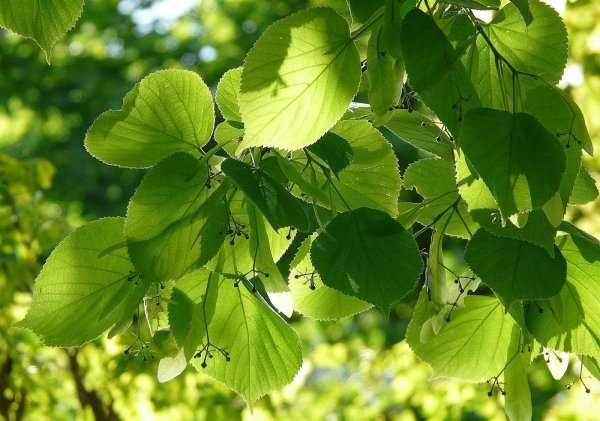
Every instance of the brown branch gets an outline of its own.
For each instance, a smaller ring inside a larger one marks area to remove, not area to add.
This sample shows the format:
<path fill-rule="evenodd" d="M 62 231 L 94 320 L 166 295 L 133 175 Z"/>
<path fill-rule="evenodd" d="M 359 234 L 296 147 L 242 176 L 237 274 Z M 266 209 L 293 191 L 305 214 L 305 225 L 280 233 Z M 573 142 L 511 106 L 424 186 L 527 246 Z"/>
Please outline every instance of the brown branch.
<path fill-rule="evenodd" d="M 71 352 L 65 350 L 69 360 L 70 370 L 76 385 L 77 393 L 82 409 L 88 406 L 91 408 L 96 421 L 117 421 L 121 420 L 114 410 L 112 402 L 107 405 L 104 404 L 95 390 L 89 391 L 84 386 L 80 368 L 77 358 L 78 353 L 77 351 Z"/>

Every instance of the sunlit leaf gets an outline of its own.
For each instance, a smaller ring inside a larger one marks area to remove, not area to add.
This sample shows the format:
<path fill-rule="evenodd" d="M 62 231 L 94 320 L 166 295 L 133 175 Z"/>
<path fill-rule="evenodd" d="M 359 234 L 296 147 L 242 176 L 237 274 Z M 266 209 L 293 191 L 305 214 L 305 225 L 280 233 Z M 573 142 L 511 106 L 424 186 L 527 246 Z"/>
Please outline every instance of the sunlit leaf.
<path fill-rule="evenodd" d="M 7 0 L 0 3 L 0 25 L 20 35 L 34 40 L 44 52 L 46 59 L 49 64 L 51 50 L 55 44 L 68 30 L 72 28 L 82 12 L 84 0 L 46 0 L 42 1 L 36 0 Z"/>
<path fill-rule="evenodd" d="M 134 268 L 128 257 L 123 228 L 124 218 L 105 218 L 87 224 L 76 230 L 57 246 L 50 256 L 36 280 L 31 307 L 26 317 L 15 326 L 31 330 L 41 337 L 46 345 L 67 347 L 78 346 L 95 339 L 124 317 L 130 318 L 148 289 L 148 282 L 134 273 Z"/>
<path fill-rule="evenodd" d="M 299 12 L 277 22 L 262 35 L 247 56 L 242 74 L 240 106 L 246 134 L 237 152 L 252 146 L 273 146 L 290 150 L 305 147 L 315 142 L 341 118 L 357 91 L 360 80 L 360 58 L 356 47 L 350 37 L 348 23 L 331 8 L 314 8 Z"/>
<path fill-rule="evenodd" d="M 214 106 L 209 89 L 196 73 L 184 70 L 171 69 L 154 72 L 139 83 L 124 97 L 122 109 L 118 111 L 110 110 L 98 117 L 86 134 L 86 147 L 91 154 L 102 161 L 112 165 L 141 168 L 152 166 L 173 153 L 181 151 L 198 156 L 201 149 L 211 137 L 214 125 Z"/>

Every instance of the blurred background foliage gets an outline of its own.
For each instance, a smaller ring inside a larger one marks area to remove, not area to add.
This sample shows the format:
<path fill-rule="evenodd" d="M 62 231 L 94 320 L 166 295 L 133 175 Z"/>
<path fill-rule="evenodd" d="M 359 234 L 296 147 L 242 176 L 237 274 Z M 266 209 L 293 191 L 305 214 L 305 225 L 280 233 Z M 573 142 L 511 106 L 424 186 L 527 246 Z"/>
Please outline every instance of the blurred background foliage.
<path fill-rule="evenodd" d="M 31 332 L 11 329 L 11 324 L 25 315 L 35 275 L 51 250 L 69 231 L 89 220 L 110 215 L 121 215 L 143 172 L 106 166 L 93 159 L 83 148 L 84 133 L 98 115 L 109 108 L 118 109 L 125 93 L 144 76 L 159 68 L 185 67 L 197 71 L 213 90 L 224 71 L 241 64 L 247 51 L 265 28 L 279 18 L 306 7 L 327 3 L 344 13 L 345 0 L 87 0 L 80 23 L 54 48 L 50 67 L 35 44 L 0 29 L 0 418 L 12 420 L 138 420 L 220 420 L 414 420 L 505 419 L 501 397 L 487 398 L 488 386 L 437 380 L 429 383 L 430 369 L 417 360 L 402 340 L 411 312 L 411 304 L 396 305 L 388 321 L 374 310 L 344 321 L 323 323 L 298 319 L 291 321 L 304 340 L 305 364 L 295 381 L 283 390 L 261 400 L 251 414 L 241 399 L 219 384 L 190 369 L 170 383 L 160 384 L 155 379 L 157 360 L 145 362 L 123 356 L 123 349 L 134 340 L 134 334 L 114 340 L 100 339 L 76 351 L 43 347 Z M 562 12 L 570 32 L 571 57 L 562 83 L 583 110 L 596 147 L 600 151 L 600 0 L 557 1 L 551 2 Z M 573 358 L 566 376 L 558 383 L 553 380 L 543 358 L 537 358 L 530 372 L 535 419 L 597 419 L 600 409 L 600 385 L 586 378 L 593 393 L 585 394 L 580 383 L 567 390 L 564 386 L 580 375 L 580 364 Z M 573 210 L 569 217 L 586 230 L 600 237 L 599 201 Z M 163 356 L 173 346 L 160 331 L 151 338 L 152 353 Z M 417 153 L 406 146 L 396 148 L 404 165 L 415 158 Z M 585 161 L 597 181 L 600 168 L 600 154 Z M 147 339 L 151 334 L 143 317 L 139 321 Z"/>

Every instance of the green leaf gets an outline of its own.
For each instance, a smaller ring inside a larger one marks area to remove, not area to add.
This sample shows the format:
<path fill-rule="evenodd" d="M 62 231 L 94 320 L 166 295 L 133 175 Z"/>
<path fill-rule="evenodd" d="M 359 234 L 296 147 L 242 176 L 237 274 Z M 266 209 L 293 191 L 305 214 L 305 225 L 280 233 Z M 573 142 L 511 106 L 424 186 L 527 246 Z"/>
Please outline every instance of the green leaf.
<path fill-rule="evenodd" d="M 500 373 L 506 363 L 508 350 L 511 339 L 511 333 L 516 324 L 497 299 L 483 296 L 466 296 L 464 300 L 465 307 L 454 309 L 450 322 L 444 324 L 437 335 L 431 335 L 425 344 L 421 342 L 421 330 L 423 325 L 430 317 L 427 307 L 428 301 L 426 291 L 422 290 L 407 331 L 407 342 L 418 357 L 433 368 L 433 378 L 447 377 L 477 382 L 485 381 Z"/>
<path fill-rule="evenodd" d="M 237 152 L 253 146 L 271 146 L 291 150 L 299 149 L 314 143 L 341 118 L 358 90 L 361 75 L 359 54 L 350 36 L 348 23 L 331 8 L 313 8 L 296 13 L 277 22 L 265 31 L 250 51 L 246 59 L 242 74 L 241 92 L 239 100 L 242 118 L 246 128 L 246 134 Z"/>
<path fill-rule="evenodd" d="M 177 153 L 160 162 L 146 174 L 129 203 L 125 225 L 125 234 L 128 239 L 134 241 L 141 241 L 148 240 L 161 234 L 176 222 L 188 217 L 198 211 L 205 203 L 209 196 L 217 190 L 216 182 L 209 183 L 209 168 L 206 162 L 197 160 L 187 153 Z"/>
<path fill-rule="evenodd" d="M 235 156 L 235 152 L 239 143 L 243 137 L 244 133 L 244 129 L 243 124 L 233 121 L 225 121 L 218 124 L 215 130 L 214 135 L 215 141 L 223 146 L 223 150 L 230 156 Z"/>
<path fill-rule="evenodd" d="M 183 350 L 179 350 L 175 357 L 165 357 L 161 358 L 158 368 L 157 378 L 160 383 L 163 383 L 173 379 L 183 372 L 187 366 L 188 363 L 185 357 Z"/>
<path fill-rule="evenodd" d="M 525 111 L 531 114 L 535 117 L 550 131 L 560 138 L 564 138 L 565 143 L 568 147 L 572 146 L 577 147 L 582 146 L 591 156 L 593 153 L 593 144 L 586 125 L 585 120 L 580 108 L 567 93 L 557 87 L 544 84 L 540 84 L 526 91 L 526 99 L 524 105 Z"/>
<path fill-rule="evenodd" d="M 534 19 L 530 9 L 529 2 L 529 0 L 510 0 L 518 9 L 523 18 L 526 25 L 530 25 Z"/>
<path fill-rule="evenodd" d="M 181 151 L 190 153 L 195 156 L 200 156 L 200 150 L 210 139 L 214 125 L 214 107 L 209 89 L 196 73 L 184 70 L 170 69 L 155 72 L 141 81 L 125 96 L 122 109 L 118 111 L 110 110 L 98 117 L 88 131 L 85 142 L 87 150 L 94 156 L 103 162 L 113 165 L 138 168 L 151 167 L 171 154 Z"/>
<path fill-rule="evenodd" d="M 31 307 L 25 319 L 17 323 L 17 327 L 30 329 L 40 337 L 47 346 L 80 346 L 96 338 L 124 318 L 130 318 L 148 289 L 148 282 L 143 278 L 132 275 L 134 269 L 128 257 L 123 229 L 124 218 L 104 218 L 87 224 L 77 229 L 58 245 L 50 255 L 36 280 Z"/>
<path fill-rule="evenodd" d="M 377 11 L 383 8 L 386 0 L 373 0 L 369 1 L 361 0 L 348 0 L 348 4 L 350 8 L 352 18 L 354 23 L 363 23 L 367 22 L 372 15 Z"/>
<path fill-rule="evenodd" d="M 297 184 L 299 188 L 291 190 L 298 195 L 303 192 L 312 196 L 316 199 L 318 204 L 337 211 L 341 209 L 367 207 L 384 211 L 392 215 L 397 215 L 397 204 L 401 183 L 397 160 L 389 143 L 368 121 L 341 121 L 330 132 L 344 139 L 351 145 L 354 158 L 352 162 L 335 177 L 328 176 L 318 165 L 310 165 L 305 169 L 308 163 L 304 154 L 296 153 L 293 163 L 280 162 L 282 170 L 293 183 Z"/>
<path fill-rule="evenodd" d="M 467 204 L 472 218 L 487 230 L 496 235 L 527 241 L 542 247 L 553 257 L 554 253 L 554 241 L 557 229 L 551 225 L 541 208 L 518 216 L 528 218 L 525 226 L 518 227 L 509 220 L 502 221 L 496 202 L 491 193 L 483 181 L 471 172 L 465 160 L 464 154 L 457 156 L 456 167 L 459 192 Z M 572 170 L 580 163 L 577 153 L 573 147 L 567 154 L 567 165 L 560 189 L 561 197 L 568 197 L 567 189 L 570 182 Z"/>
<path fill-rule="evenodd" d="M 560 229 L 570 234 L 558 238 L 557 243 L 567 263 L 567 281 L 559 295 L 563 317 L 559 319 L 554 315 L 551 307 L 546 302 L 542 303 L 542 313 L 532 307 L 527 314 L 527 324 L 534 337 L 543 345 L 549 348 L 561 351 L 587 355 L 600 359 L 600 242 L 572 225 L 564 222 Z"/>
<path fill-rule="evenodd" d="M 267 294 L 269 299 L 275 308 L 287 317 L 291 317 L 294 309 L 292 295 L 289 287 L 276 264 L 270 248 L 268 233 L 265 226 L 264 219 L 252 204 L 248 202 L 247 204 L 250 233 L 250 242 L 249 251 L 253 259 L 253 268 L 251 272 L 247 277 L 250 281 L 254 282 L 253 278 L 259 278 Z"/>
<path fill-rule="evenodd" d="M 386 41 L 385 32 L 385 23 L 374 29 L 368 43 L 367 54 L 369 89 L 368 96 L 370 105 L 377 119 L 384 121 L 389 118 L 392 107 L 398 103 L 402 91 L 404 72 L 404 63 L 402 59 L 398 59 L 393 55 L 390 47 Z M 397 29 L 399 34 L 400 27 L 399 24 Z"/>
<path fill-rule="evenodd" d="M 389 310 L 391 305 L 401 299 L 413 289 L 422 269 L 422 262 L 420 252 L 414 239 L 400 224 L 383 212 L 366 208 L 360 208 L 356 210 L 341 213 L 332 220 L 313 242 L 310 253 L 311 261 L 326 286 L 376 305 L 386 314 Z"/>
<path fill-rule="evenodd" d="M 300 247 L 292 263 L 289 278 L 289 283 L 293 298 L 295 310 L 303 316 L 318 320 L 337 320 L 357 314 L 371 308 L 371 304 L 365 302 L 355 297 L 344 294 L 323 284 L 311 261 L 309 252 L 312 242 L 316 235 L 311 238 L 307 238 Z"/>
<path fill-rule="evenodd" d="M 458 193 L 455 179 L 454 168 L 451 162 L 439 159 L 424 159 L 413 162 L 407 169 L 404 174 L 404 184 L 406 189 L 414 188 L 422 197 L 429 198 L 453 192 L 457 192 L 452 199 L 456 200 Z"/>
<path fill-rule="evenodd" d="M 42 1 L 36 0 L 20 0 L 16 1 L 8 0 L 0 3 L 0 25 L 20 35 L 34 40 L 44 52 L 47 62 L 50 63 L 50 53 L 56 42 L 72 28 L 81 15 L 84 2 L 83 0 L 46 0 Z"/>
<path fill-rule="evenodd" d="M 454 167 L 451 162 L 439 159 L 424 159 L 413 162 L 406 170 L 404 176 L 405 189 L 415 188 L 424 199 L 419 205 L 406 211 L 402 219 L 413 213 L 417 221 L 425 226 L 431 225 L 438 229 L 443 230 L 446 234 L 468 239 L 473 231 L 477 231 L 477 226 L 472 219 L 463 200 L 459 197 L 455 179 Z"/>
<path fill-rule="evenodd" d="M 308 150 L 316 155 L 326 163 L 333 173 L 337 176 L 340 172 L 351 164 L 354 158 L 354 154 L 349 142 L 334 133 L 328 132 L 314 144 L 308 147 Z"/>
<path fill-rule="evenodd" d="M 455 5 L 455 6 L 478 10 L 497 10 L 500 5 L 500 0 L 443 0 L 444 3 Z"/>
<path fill-rule="evenodd" d="M 407 72 L 411 86 L 419 93 L 420 97 L 427 106 L 436 113 L 440 120 L 448 127 L 455 137 L 459 135 L 462 119 L 469 109 L 480 106 L 479 97 L 464 66 L 460 60 L 461 51 L 455 51 L 452 45 L 444 33 L 432 18 L 424 12 L 414 8 L 405 18 L 402 29 L 401 42 Z M 422 54 L 425 49 L 428 54 Z"/>
<path fill-rule="evenodd" d="M 405 142 L 421 150 L 431 153 L 449 161 L 453 161 L 453 146 L 448 137 L 441 128 L 426 117 L 418 113 L 400 110 L 394 110 L 389 120 L 385 123 L 385 127 L 389 130 L 396 136 Z"/>
<path fill-rule="evenodd" d="M 230 361 L 212 347 L 213 358 L 206 360 L 206 367 L 202 368 L 204 354 L 191 362 L 200 371 L 209 375 L 241 395 L 251 407 L 258 398 L 291 382 L 302 365 L 301 343 L 299 338 L 292 328 L 242 285 L 235 289 L 231 281 L 205 270 L 199 270 L 179 280 L 177 284 L 182 291 L 186 291 L 191 300 L 201 305 L 207 302 L 211 305 L 207 307 L 208 333 L 205 328 L 200 342 L 205 346 L 209 340 L 212 346 L 221 348 L 229 354 Z"/>
<path fill-rule="evenodd" d="M 234 190 L 233 194 L 229 193 L 227 197 L 228 214 L 229 220 L 224 228 L 227 233 L 227 242 L 221 249 L 220 253 L 213 258 L 205 267 L 209 269 L 232 278 L 239 279 L 240 275 L 251 272 L 256 267 L 254 260 L 254 253 L 250 250 L 251 243 L 249 236 L 250 219 L 248 213 L 248 199 L 242 192 Z M 289 247 L 296 235 L 296 230 L 288 229 L 281 229 L 277 231 L 273 229 L 266 219 L 261 215 L 264 220 L 263 224 L 266 230 L 270 249 L 273 259 L 277 262 L 284 254 Z"/>
<path fill-rule="evenodd" d="M 490 190 L 498 203 L 501 212 L 505 218 L 515 213 L 539 208 L 551 198 L 559 189 L 565 169 L 565 154 L 561 145 L 554 136 L 550 133 L 531 115 L 523 113 L 513 113 L 487 108 L 480 108 L 469 111 L 465 117 L 459 143 L 467 158 Z"/>
<path fill-rule="evenodd" d="M 481 228 L 475 234 L 469 242 L 465 251 L 465 260 L 476 275 L 494 291 L 507 309 L 515 301 L 528 299 L 530 300 L 548 298 L 559 293 L 565 282 L 566 274 L 566 262 L 559 250 L 555 250 L 555 258 L 551 257 L 541 248 L 527 242 L 504 237 L 498 237 Z"/>
<path fill-rule="evenodd" d="M 569 205 L 583 205 L 596 200 L 599 194 L 595 179 L 591 176 L 585 168 L 581 166 L 574 185 L 569 201 Z"/>
<path fill-rule="evenodd" d="M 519 71 L 538 75 L 551 84 L 555 84 L 560 80 L 567 61 L 568 51 L 568 39 L 566 27 L 559 15 L 551 6 L 538 0 L 529 0 L 529 5 L 533 19 L 529 25 L 525 22 L 519 9 L 526 10 L 521 5 L 520 9 L 514 4 L 508 4 L 497 13 L 487 29 L 491 41 L 500 54 L 510 62 L 512 66 Z"/>
<path fill-rule="evenodd" d="M 504 371 L 505 410 L 510 421 L 527 421 L 532 419 L 532 405 L 531 394 L 528 380 L 527 369 L 530 364 L 531 352 L 522 342 L 522 334 L 519 326 L 513 326 L 511 338 L 511 342 L 509 346 L 509 360 Z M 522 348 L 526 349 L 522 353 Z"/>
<path fill-rule="evenodd" d="M 226 120 L 231 120 L 237 122 L 242 122 L 238 100 L 240 93 L 241 87 L 242 67 L 237 67 L 224 73 L 217 86 L 215 97 L 217 105 L 221 113 Z"/>
<path fill-rule="evenodd" d="M 222 171 L 233 180 L 235 184 L 261 212 L 269 221 L 272 227 L 276 230 L 285 227 L 292 226 L 304 232 L 308 227 L 308 218 L 298 199 L 291 194 L 279 183 L 264 171 L 232 158 L 228 158 L 221 165 Z"/>
<path fill-rule="evenodd" d="M 220 249 L 223 242 L 227 223 L 227 215 L 221 192 L 212 194 L 198 211 L 175 221 L 159 234 L 143 240 L 129 238 L 127 242 L 131 259 L 140 275 L 154 282 L 162 282 L 178 279 L 185 274 L 207 263 Z"/>

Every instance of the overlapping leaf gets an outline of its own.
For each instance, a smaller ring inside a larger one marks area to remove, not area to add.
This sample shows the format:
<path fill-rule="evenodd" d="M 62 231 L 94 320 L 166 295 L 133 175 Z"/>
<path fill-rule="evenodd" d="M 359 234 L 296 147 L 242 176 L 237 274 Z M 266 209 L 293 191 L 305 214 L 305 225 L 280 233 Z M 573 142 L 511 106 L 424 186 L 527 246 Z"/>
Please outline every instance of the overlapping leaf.
<path fill-rule="evenodd" d="M 555 137 L 549 132 L 531 115 L 523 113 L 512 113 L 486 108 L 477 108 L 466 114 L 459 142 L 466 157 L 490 190 L 497 202 L 501 212 L 505 218 L 513 214 L 539 208 L 551 198 L 559 189 L 565 169 L 565 154 L 561 145 Z"/>
<path fill-rule="evenodd" d="M 313 240 L 309 238 L 302 243 L 291 265 L 289 283 L 293 298 L 295 310 L 304 316 L 318 320 L 336 320 L 354 315 L 370 308 L 371 304 L 352 296 L 346 295 L 339 291 L 324 285 L 319 275 L 312 264 L 309 251 Z"/>
<path fill-rule="evenodd" d="M 376 305 L 386 314 L 389 310 L 390 306 L 401 299 L 413 288 L 422 269 L 421 255 L 414 239 L 400 224 L 383 212 L 366 208 L 343 212 L 333 219 L 312 243 L 310 254 L 311 261 L 326 286 Z"/>
<path fill-rule="evenodd" d="M 515 301 L 527 299 L 539 299 L 548 298 L 559 293 L 565 283 L 566 275 L 566 262 L 559 250 L 555 250 L 555 254 L 553 258 L 541 248 L 525 241 L 496 236 L 481 228 L 471 239 L 467 246 L 465 253 L 465 260 L 476 275 L 494 291 L 507 308 Z"/>

